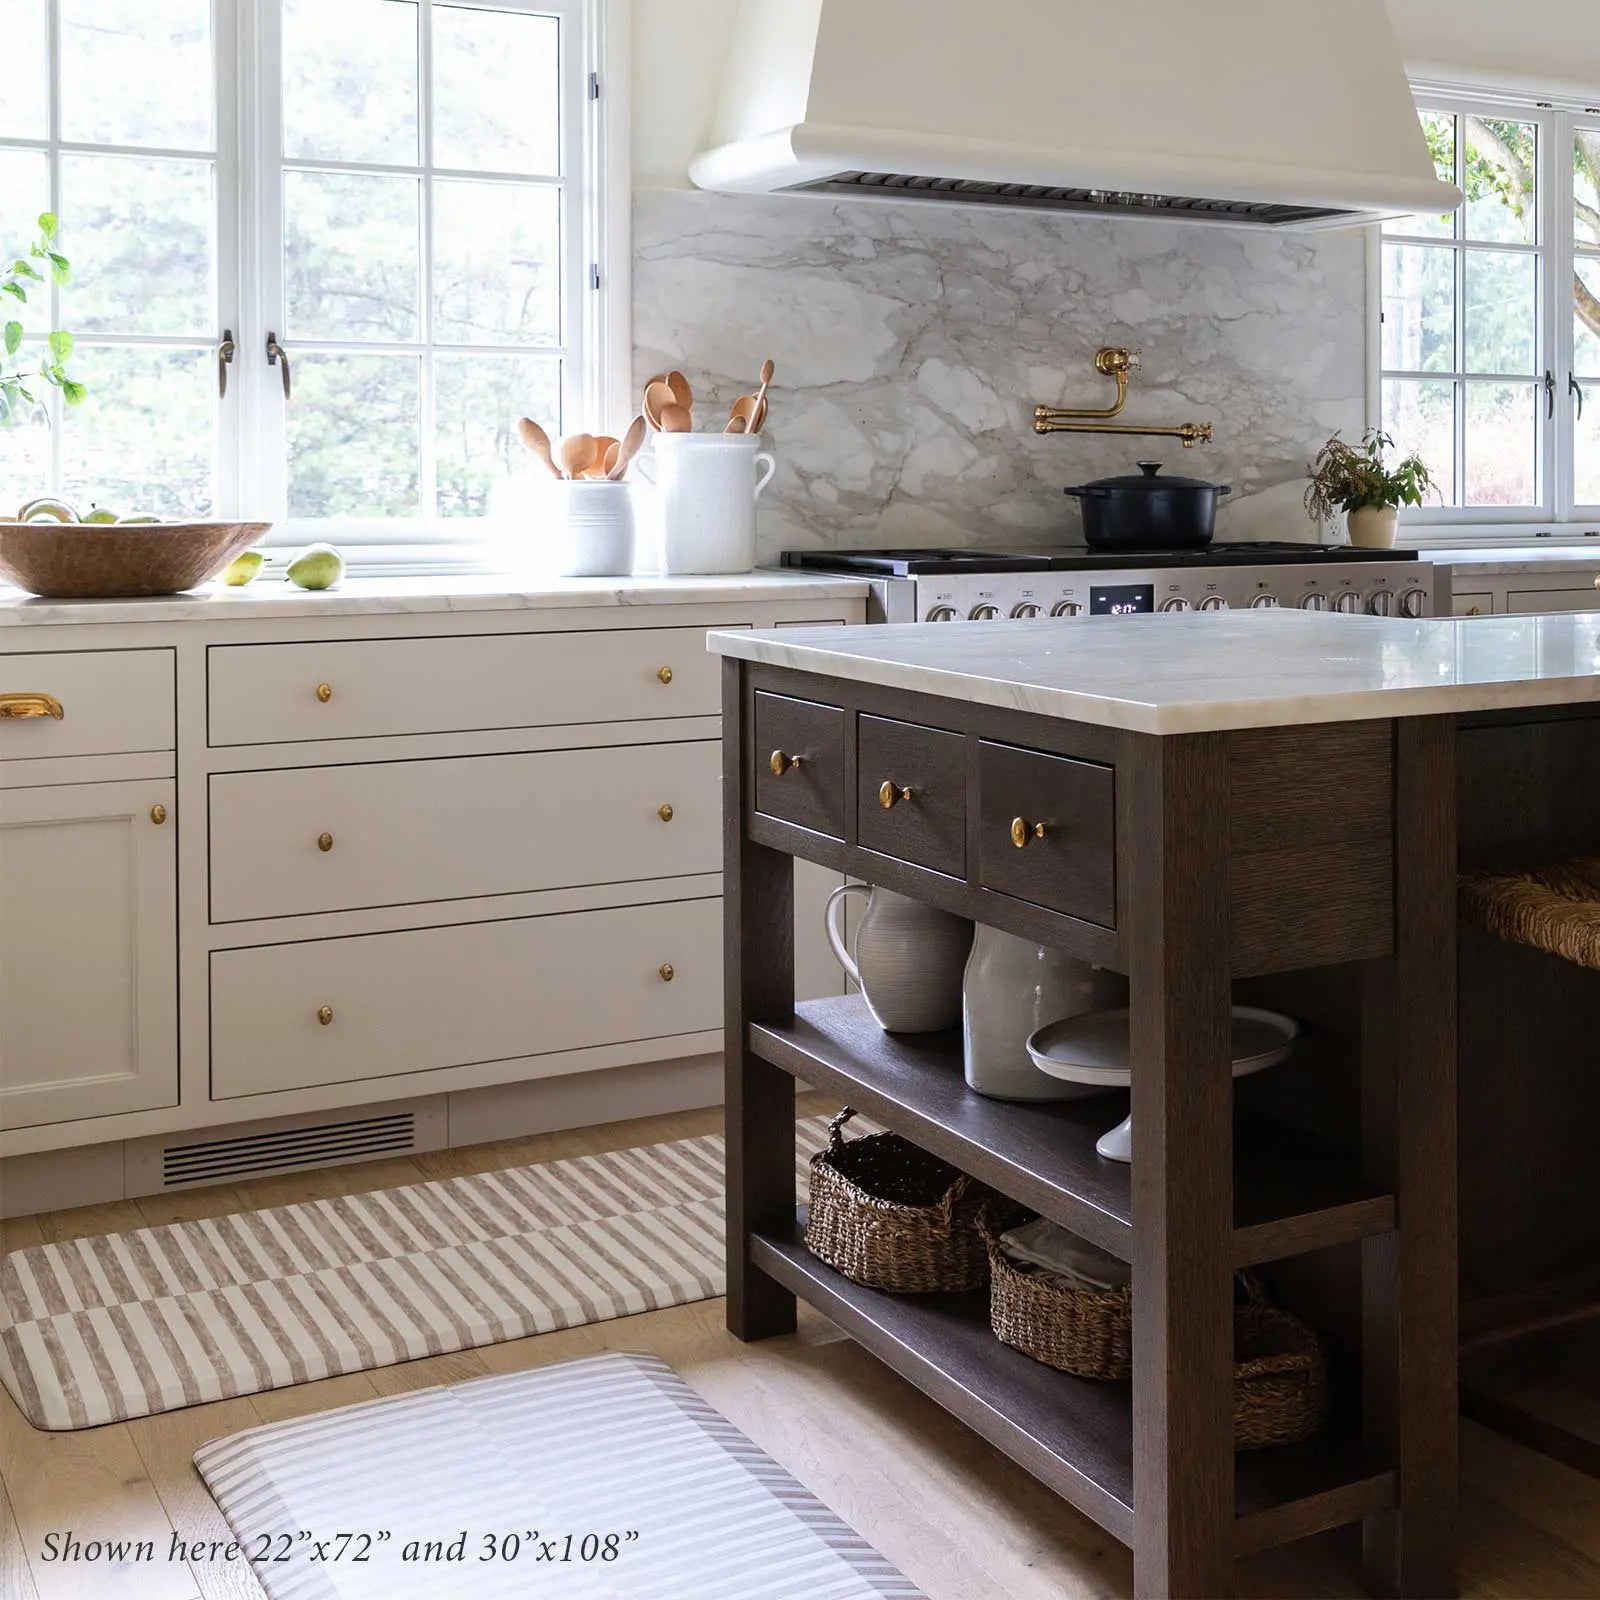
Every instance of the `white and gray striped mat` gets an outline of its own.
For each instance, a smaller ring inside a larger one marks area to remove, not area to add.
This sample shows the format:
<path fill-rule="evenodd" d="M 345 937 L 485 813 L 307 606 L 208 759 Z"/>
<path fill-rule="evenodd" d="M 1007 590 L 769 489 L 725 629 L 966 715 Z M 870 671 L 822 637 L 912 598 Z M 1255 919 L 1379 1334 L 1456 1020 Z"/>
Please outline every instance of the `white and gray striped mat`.
<path fill-rule="evenodd" d="M 204 1445 L 193 1459 L 245 1552 L 270 1600 L 520 1600 L 539 1595 L 580 1600 L 923 1600 L 918 1589 L 657 1359 L 611 1354 L 371 1402 L 251 1430 Z"/>
<path fill-rule="evenodd" d="M 723 1138 L 709 1136 L 532 1166 L 29 1248 L 0 1258 L 0 1379 L 35 1428 L 78 1429 L 714 1297 L 723 1293 Z M 797 1124 L 797 1176 L 803 1184 L 805 1156 L 826 1144 L 827 1118 L 811 1117 Z"/>

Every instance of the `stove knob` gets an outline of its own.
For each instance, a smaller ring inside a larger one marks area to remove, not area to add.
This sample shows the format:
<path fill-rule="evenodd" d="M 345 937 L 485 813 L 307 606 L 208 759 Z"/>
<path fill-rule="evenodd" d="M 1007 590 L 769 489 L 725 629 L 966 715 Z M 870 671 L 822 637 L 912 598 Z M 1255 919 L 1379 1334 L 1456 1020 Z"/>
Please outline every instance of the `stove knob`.
<path fill-rule="evenodd" d="M 1346 591 L 1338 596 L 1335 602 L 1335 609 L 1339 612 L 1348 614 L 1359 613 L 1362 609 L 1362 601 L 1361 596 L 1353 591 Z"/>
<path fill-rule="evenodd" d="M 1076 617 L 1081 615 L 1083 608 L 1081 604 L 1073 601 L 1061 601 L 1052 607 L 1051 617 Z"/>
<path fill-rule="evenodd" d="M 1041 609 L 1038 603 L 1025 602 L 1019 604 L 1013 608 L 1010 614 L 1013 619 L 1026 619 L 1037 618 L 1040 614 Z"/>
<path fill-rule="evenodd" d="M 1379 590 L 1371 596 L 1368 603 L 1368 609 L 1371 614 L 1378 616 L 1393 616 L 1397 609 L 1397 597 L 1390 591 Z"/>
<path fill-rule="evenodd" d="M 1215 612 L 1229 609 L 1228 603 L 1223 597 L 1216 595 L 1208 595 L 1200 601 L 1199 606 L 1200 611 Z"/>
<path fill-rule="evenodd" d="M 1325 594 L 1313 592 L 1305 596 L 1300 603 L 1300 609 L 1316 612 L 1326 611 L 1329 606 L 1328 598 Z"/>
<path fill-rule="evenodd" d="M 992 604 L 979 604 L 970 613 L 970 619 L 977 621 L 996 619 L 999 615 L 998 608 Z"/>
<path fill-rule="evenodd" d="M 1160 612 L 1188 612 L 1191 608 L 1191 604 L 1187 598 L 1180 596 L 1176 596 L 1163 601 L 1160 607 Z"/>
<path fill-rule="evenodd" d="M 1417 587 L 1405 592 L 1401 597 L 1400 608 L 1403 615 L 1409 618 L 1420 618 L 1426 614 L 1428 597 L 1425 590 Z"/>
<path fill-rule="evenodd" d="M 1273 609 L 1278 608 L 1280 603 L 1276 597 L 1270 594 L 1260 594 L 1253 598 L 1250 604 L 1250 609 Z"/>
<path fill-rule="evenodd" d="M 928 614 L 926 620 L 930 622 L 945 622 L 957 619 L 958 613 L 954 607 L 947 605 L 940 605 L 931 609 Z"/>

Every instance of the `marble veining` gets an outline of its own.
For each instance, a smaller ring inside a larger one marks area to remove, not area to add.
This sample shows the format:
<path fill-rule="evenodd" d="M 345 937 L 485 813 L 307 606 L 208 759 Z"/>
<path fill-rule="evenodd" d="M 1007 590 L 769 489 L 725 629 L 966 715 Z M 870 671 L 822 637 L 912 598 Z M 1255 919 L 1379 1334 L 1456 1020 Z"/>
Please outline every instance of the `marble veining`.
<path fill-rule="evenodd" d="M 781 465 L 760 512 L 761 560 L 784 548 L 932 542 L 991 545 L 1081 542 L 1081 522 L 1062 486 L 1132 469 L 1139 458 L 1235 488 L 1219 519 L 1218 538 L 1314 538 L 1301 504 L 1307 462 L 1331 432 L 1359 433 L 1364 421 L 1365 253 L 1359 232 L 1268 236 L 1241 230 L 883 202 L 645 190 L 636 195 L 634 298 L 637 379 L 678 366 L 692 380 L 701 417 L 722 416 L 768 354 L 779 365 L 767 435 Z M 1214 423 L 1216 444 L 1185 451 L 1176 441 L 1069 435 L 1041 438 L 1030 431 L 1034 404 L 1106 406 L 1115 391 L 1091 366 L 1101 344 L 1143 347 L 1144 363 L 1123 421 Z"/>
<path fill-rule="evenodd" d="M 712 632 L 707 646 L 716 653 L 802 671 L 1145 733 L 1174 734 L 1600 701 L 1600 612 L 1419 621 L 1278 611 L 1040 621 Z"/>

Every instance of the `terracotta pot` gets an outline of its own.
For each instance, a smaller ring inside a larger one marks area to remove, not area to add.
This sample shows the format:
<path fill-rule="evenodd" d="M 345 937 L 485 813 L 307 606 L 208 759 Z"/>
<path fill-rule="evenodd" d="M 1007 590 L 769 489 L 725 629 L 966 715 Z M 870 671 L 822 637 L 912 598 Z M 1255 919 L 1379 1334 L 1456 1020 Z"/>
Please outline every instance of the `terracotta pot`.
<path fill-rule="evenodd" d="M 1395 542 L 1398 514 L 1397 507 L 1362 507 L 1348 512 L 1347 521 L 1349 541 L 1352 546 L 1363 548 L 1392 548 Z"/>

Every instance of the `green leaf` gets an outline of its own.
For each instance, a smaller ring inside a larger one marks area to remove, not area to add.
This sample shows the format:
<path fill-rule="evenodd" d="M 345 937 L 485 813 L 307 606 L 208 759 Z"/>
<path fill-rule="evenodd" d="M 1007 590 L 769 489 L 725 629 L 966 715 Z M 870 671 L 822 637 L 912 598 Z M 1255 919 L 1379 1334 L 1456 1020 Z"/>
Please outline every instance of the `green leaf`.
<path fill-rule="evenodd" d="M 70 406 L 77 406 L 83 403 L 88 394 L 87 387 L 82 383 L 68 378 L 62 385 L 62 392 L 66 403 Z"/>
<path fill-rule="evenodd" d="M 24 303 L 28 300 L 26 292 L 19 284 L 8 281 L 0 284 L 0 292 L 9 293 L 19 301 Z"/>
<path fill-rule="evenodd" d="M 47 252 L 52 268 L 52 274 L 56 283 L 63 286 L 70 280 L 71 272 L 70 263 L 65 257 L 54 252 Z"/>
<path fill-rule="evenodd" d="M 58 363 L 63 363 L 72 355 L 75 345 L 74 337 L 67 331 L 52 331 L 48 336 L 48 347 Z"/>
<path fill-rule="evenodd" d="M 20 347 L 23 335 L 23 329 L 21 323 L 13 320 L 6 323 L 4 329 L 4 341 L 5 351 L 8 356 L 14 356 Z"/>
<path fill-rule="evenodd" d="M 58 231 L 59 225 L 59 220 L 56 214 L 51 212 L 46 212 L 38 215 L 37 222 L 41 235 L 48 240 L 54 239 Z"/>
<path fill-rule="evenodd" d="M 13 270 L 16 275 L 27 279 L 40 282 L 44 281 L 42 274 L 26 260 L 20 259 L 14 262 Z"/>

